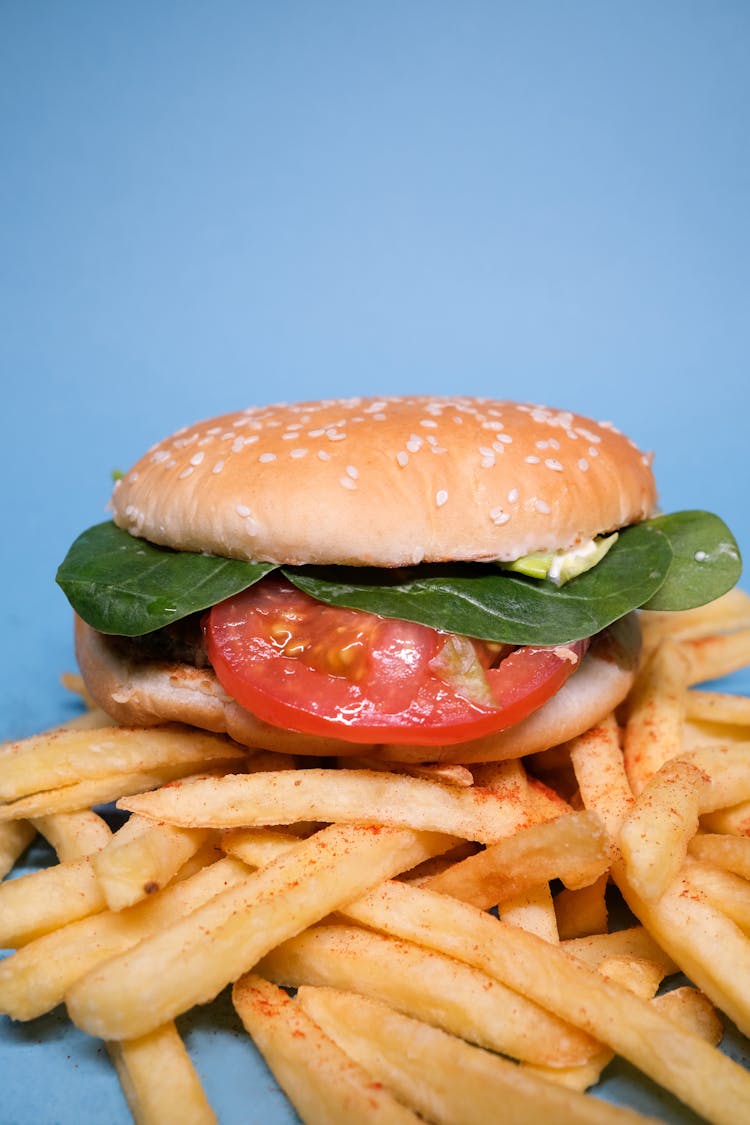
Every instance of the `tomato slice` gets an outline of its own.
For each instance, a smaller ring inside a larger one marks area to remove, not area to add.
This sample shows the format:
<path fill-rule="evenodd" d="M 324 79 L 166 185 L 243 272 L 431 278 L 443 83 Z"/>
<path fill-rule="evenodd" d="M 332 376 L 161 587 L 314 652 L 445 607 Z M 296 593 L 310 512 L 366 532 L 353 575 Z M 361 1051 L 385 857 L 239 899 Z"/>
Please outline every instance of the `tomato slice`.
<path fill-rule="evenodd" d="M 580 663 L 587 641 L 554 648 L 516 648 L 495 667 L 490 667 L 499 647 L 460 638 L 464 655 L 468 642 L 474 651 L 472 675 L 446 673 L 443 655 L 452 635 L 416 623 L 384 618 L 361 611 L 328 606 L 313 599 L 282 578 L 270 577 L 213 607 L 203 622 L 209 659 L 222 686 L 242 706 L 273 726 L 360 743 L 395 742 L 428 746 L 454 744 L 498 731 L 523 719 L 556 692 Z M 476 691 L 477 669 L 485 691 L 478 697 Z"/>

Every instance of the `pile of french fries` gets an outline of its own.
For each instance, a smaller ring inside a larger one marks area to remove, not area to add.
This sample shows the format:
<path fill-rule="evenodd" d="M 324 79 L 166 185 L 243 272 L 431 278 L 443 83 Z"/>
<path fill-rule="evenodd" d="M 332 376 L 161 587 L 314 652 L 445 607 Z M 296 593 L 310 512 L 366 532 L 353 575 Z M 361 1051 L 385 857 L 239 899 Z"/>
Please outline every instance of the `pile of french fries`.
<path fill-rule="evenodd" d="M 750 1036 L 750 699 L 695 687 L 750 664 L 750 597 L 736 590 L 709 607 L 680 614 L 643 614 L 644 658 L 634 689 L 618 712 L 570 743 L 528 758 L 475 766 L 381 766 L 370 760 L 319 761 L 237 746 L 224 737 L 176 727 L 141 730 L 118 728 L 93 707 L 66 726 L 0 749 L 0 867 L 6 876 L 38 832 L 56 850 L 58 862 L 0 885 L 0 947 L 15 950 L 0 962 L 0 1010 L 15 1020 L 31 1020 L 64 1003 L 75 1025 L 106 1043 L 136 1123 L 197 1125 L 217 1121 L 174 1021 L 230 986 L 239 1018 L 302 1119 L 312 1125 L 425 1121 L 447 1125 L 551 1121 L 568 1125 L 654 1120 L 596 1097 L 598 1079 L 615 1055 L 627 1061 L 708 1121 L 728 1125 L 750 1120 L 750 1073 L 720 1050 L 725 1018 Z M 625 929 L 612 924 L 613 902 L 629 907 Z M 115 832 L 109 826 L 112 801 L 128 816 Z"/>

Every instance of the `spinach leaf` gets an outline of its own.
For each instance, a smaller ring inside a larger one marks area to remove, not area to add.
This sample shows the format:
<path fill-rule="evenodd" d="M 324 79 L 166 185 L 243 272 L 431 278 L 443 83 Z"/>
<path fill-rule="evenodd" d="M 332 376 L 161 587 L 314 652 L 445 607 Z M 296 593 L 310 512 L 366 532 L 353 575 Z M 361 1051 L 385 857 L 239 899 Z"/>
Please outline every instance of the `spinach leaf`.
<path fill-rule="evenodd" d="M 739 549 L 731 532 L 719 517 L 704 511 L 684 511 L 654 518 L 648 522 L 668 538 L 673 555 L 673 559 L 666 579 L 655 595 L 645 604 L 643 608 L 658 610 L 683 610 L 706 604 L 732 588 L 741 576 L 742 564 Z"/>
<path fill-rule="evenodd" d="M 210 606 L 256 582 L 276 567 L 269 563 L 256 563 L 167 549 L 134 537 L 110 521 L 90 528 L 76 539 L 58 570 L 56 580 L 81 618 L 100 632 L 132 636 L 143 635 Z"/>
<path fill-rule="evenodd" d="M 490 564 L 429 565 L 403 570 L 344 567 L 283 567 L 283 572 L 297 587 L 322 602 L 418 622 L 440 629 L 502 643 L 550 645 L 590 636 L 636 608 L 679 610 L 707 603 L 730 589 L 740 576 L 741 562 L 736 542 L 722 520 L 708 512 L 690 511 L 658 517 L 625 529 L 599 564 L 561 586 L 495 568 Z M 214 604 L 250 586 L 277 567 L 270 563 L 254 563 L 167 549 L 136 538 L 112 523 L 101 523 L 83 533 L 71 547 L 56 577 L 76 612 L 98 631 L 133 636 L 146 634 Z"/>
<path fill-rule="evenodd" d="M 627 528 L 605 558 L 595 567 L 562 586 L 482 566 L 423 566 L 410 572 L 363 571 L 359 568 L 284 568 L 284 572 L 298 588 L 325 603 L 370 611 L 384 616 L 406 619 L 448 631 L 503 643 L 547 645 L 561 643 L 592 635 L 652 598 L 665 580 L 673 557 L 668 539 L 659 529 L 647 523 Z"/>

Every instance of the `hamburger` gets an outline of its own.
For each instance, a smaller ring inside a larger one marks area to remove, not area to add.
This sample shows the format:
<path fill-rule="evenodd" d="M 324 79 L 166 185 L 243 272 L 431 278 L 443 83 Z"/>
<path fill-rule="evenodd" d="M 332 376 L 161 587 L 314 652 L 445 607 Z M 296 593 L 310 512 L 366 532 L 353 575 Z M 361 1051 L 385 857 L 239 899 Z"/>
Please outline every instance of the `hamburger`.
<path fill-rule="evenodd" d="M 712 600 L 736 584 L 741 564 L 736 543 L 720 518 L 701 511 L 659 515 L 651 459 L 615 428 L 564 410 L 499 400 L 418 396 L 332 400 L 253 407 L 183 428 L 153 447 L 114 486 L 111 521 L 91 527 L 75 541 L 56 576 L 75 610 L 76 655 L 87 689 L 98 705 L 123 724 L 144 726 L 176 721 L 227 734 L 247 746 L 306 754 L 467 763 L 525 755 L 567 740 L 599 721 L 622 701 L 631 686 L 639 659 L 638 609 L 686 609 Z"/>

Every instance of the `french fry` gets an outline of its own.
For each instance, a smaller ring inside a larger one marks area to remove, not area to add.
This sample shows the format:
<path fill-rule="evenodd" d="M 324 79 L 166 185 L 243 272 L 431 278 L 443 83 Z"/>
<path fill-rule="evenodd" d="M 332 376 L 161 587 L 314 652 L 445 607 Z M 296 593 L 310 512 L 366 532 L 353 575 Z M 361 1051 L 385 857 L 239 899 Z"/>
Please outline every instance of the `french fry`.
<path fill-rule="evenodd" d="M 35 818 L 57 813 L 73 812 L 114 801 L 121 797 L 141 793 L 195 773 L 195 763 L 187 762 L 148 771 L 135 771 L 131 773 L 114 774 L 104 777 L 72 784 L 34 794 L 5 805 L 0 805 L 0 822 L 21 818 Z M 219 760 L 211 764 L 220 774 L 238 766 L 235 758 L 224 761 Z"/>
<path fill-rule="evenodd" d="M 746 880 L 750 880 L 750 838 L 715 834 L 703 833 L 693 837 L 690 843 L 689 852 L 694 857 L 733 873 Z M 750 893 L 750 884 L 747 889 Z"/>
<path fill-rule="evenodd" d="M 536 934 L 545 940 L 555 944 L 559 943 L 559 936 L 553 900 L 549 885 L 542 884 L 502 903 L 498 914 L 507 924 L 514 925 Z"/>
<path fill-rule="evenodd" d="M 225 853 L 240 859 L 250 867 L 263 867 L 274 860 L 285 851 L 289 851 L 299 842 L 299 838 L 278 829 L 263 828 L 227 830 L 219 835 L 220 845 Z"/>
<path fill-rule="evenodd" d="M 710 832 L 743 836 L 750 836 L 750 800 L 739 802 L 728 807 L 718 809 L 701 817 L 701 827 Z"/>
<path fill-rule="evenodd" d="M 129 823 L 141 821 L 144 830 L 129 840 L 116 835 L 109 845 L 92 858 L 93 867 L 109 909 L 117 911 L 132 905 L 148 895 L 154 894 L 169 882 L 182 866 L 208 839 L 210 832 L 206 829 L 184 829 L 166 825 L 160 825 L 132 816 Z"/>
<path fill-rule="evenodd" d="M 605 893 L 608 881 L 608 873 L 604 872 L 597 880 L 590 885 L 574 889 L 565 888 L 554 897 L 554 907 L 560 941 L 607 931 L 608 915 Z"/>
<path fill-rule="evenodd" d="M 687 686 L 691 686 L 707 681 L 721 678 L 739 670 L 750 663 L 750 625 L 732 632 L 719 635 L 709 635 L 698 639 L 685 641 L 682 646 L 688 662 Z"/>
<path fill-rule="evenodd" d="M 106 821 L 92 810 L 84 809 L 76 812 L 53 814 L 43 817 L 35 818 L 32 823 L 36 830 L 51 844 L 61 862 L 72 861 L 100 850 L 111 840 L 112 833 Z M 9 820 L 8 825 L 15 823 Z"/>
<path fill-rule="evenodd" d="M 70 922 L 97 913 L 105 908 L 106 902 L 94 870 L 92 856 L 85 856 L 35 871 L 0 885 L 0 946 L 15 948 Z M 80 825 L 76 817 L 58 816 L 54 822 L 54 833 L 61 853 L 75 853 L 78 842 Z M 126 823 L 116 835 L 130 836 L 138 826 Z"/>
<path fill-rule="evenodd" d="M 693 690 L 686 692 L 686 718 L 713 724 L 750 727 L 750 697 L 718 692 Z"/>
<path fill-rule="evenodd" d="M 34 871 L 3 883 L 0 887 L 0 948 L 15 948 L 41 935 L 77 919 L 104 909 L 105 901 L 88 856 L 80 860 Z"/>
<path fill-rule="evenodd" d="M 598 1082 L 603 1072 L 615 1056 L 613 1051 L 606 1047 L 601 1047 L 597 1055 L 588 1062 L 576 1067 L 558 1068 L 540 1067 L 522 1063 L 519 1068 L 545 1080 L 567 1089 L 583 1093 Z"/>
<path fill-rule="evenodd" d="M 314 926 L 272 950 L 257 966 L 258 973 L 290 988 L 304 985 L 327 986 L 367 995 L 481 1046 L 528 1061 L 551 1066 L 577 1065 L 588 1061 L 599 1048 L 594 1040 L 479 970 L 440 953 L 422 948 L 411 941 L 399 941 L 355 926 L 338 924 Z"/>
<path fill-rule="evenodd" d="M 107 1047 L 136 1125 L 216 1125 L 216 1116 L 210 1106 L 200 1080 L 174 1024 L 170 1023 L 137 1040 L 107 1043 Z"/>
<path fill-rule="evenodd" d="M 0 754 L 0 800 L 8 803 L 46 790 L 57 789 L 79 782 L 105 778 L 113 774 L 140 773 L 189 764 L 193 773 L 215 761 L 245 761 L 248 753 L 224 737 L 175 727 L 140 729 L 109 727 L 97 731 L 58 730 L 7 745 Z"/>
<path fill-rule="evenodd" d="M 318 832 L 239 884 L 225 891 L 164 932 L 146 939 L 133 949 L 106 962 L 77 982 L 66 997 L 70 1017 L 85 1030 L 104 1039 L 137 1038 L 197 1004 L 213 999 L 223 987 L 250 969 L 270 949 L 373 886 L 454 843 L 443 835 L 380 827 L 376 830 L 337 825 Z"/>
<path fill-rule="evenodd" d="M 570 742 L 568 749 L 585 808 L 595 810 L 613 842 L 618 838 L 621 826 L 635 803 L 623 766 L 623 758 L 619 741 L 619 731 L 614 715 L 610 717 Z"/>
<path fill-rule="evenodd" d="M 683 1032 L 647 1004 L 561 950 L 516 927 L 508 926 L 471 906 L 432 892 L 392 881 L 347 907 L 347 917 L 396 936 L 412 940 L 472 963 L 600 1040 L 716 1125 L 734 1125 L 750 1112 L 750 1074 L 689 1032 Z M 735 971 L 745 971 L 741 961 Z"/>
<path fill-rule="evenodd" d="M 708 783 L 701 792 L 700 809 L 701 814 L 711 813 L 750 798 L 750 743 L 735 743 L 708 745 L 688 751 L 681 756 L 706 774 Z"/>
<path fill-rule="evenodd" d="M 598 963 L 599 970 L 606 978 L 614 981 L 643 999 L 651 999 L 664 974 L 662 964 L 650 960 L 633 957 L 629 951 L 624 955 L 617 954 L 602 959 Z M 599 1081 L 602 1073 L 614 1057 L 614 1050 L 602 1045 L 590 1061 L 576 1066 L 561 1068 L 542 1067 L 522 1063 L 523 1068 L 547 1080 L 572 1090 L 583 1092 Z M 565 944 L 569 947 L 577 943 L 588 942 L 593 939 L 574 939 Z M 593 940 L 614 937 L 614 934 L 596 935 Z"/>
<path fill-rule="evenodd" d="M 472 767 L 475 784 L 478 788 L 488 789 L 510 804 L 519 803 L 526 811 L 528 824 L 539 823 L 571 812 L 572 808 L 561 796 L 537 779 L 529 776 L 521 759 L 511 759 L 506 761 L 482 763 Z"/>
<path fill-rule="evenodd" d="M 256 975 L 249 974 L 239 980 L 233 987 L 233 1003 L 247 1030 L 261 1051 L 284 1092 L 308 1125 L 350 1125 L 354 1121 L 364 1125 L 418 1125 L 419 1118 L 398 1100 L 378 1081 L 338 1046 L 305 1011 L 280 989 Z"/>
<path fill-rule="evenodd" d="M 655 961 L 621 956 L 612 956 L 603 960 L 597 967 L 599 972 L 607 979 L 616 982 L 642 999 L 651 1000 L 655 995 L 664 975 L 662 965 Z"/>
<path fill-rule="evenodd" d="M 462 789 L 423 779 L 374 771 L 332 770 L 312 768 L 299 771 L 247 774 L 184 783 L 118 801 L 118 806 L 151 818 L 186 827 L 203 826 L 225 828 L 288 824 L 303 820 L 333 821 L 342 824 L 381 825 L 444 833 L 479 842 L 490 842 L 512 833 L 526 821 L 523 807 L 509 805 L 487 790 Z"/>
<path fill-rule="evenodd" d="M 609 868 L 609 845 L 608 838 L 596 814 L 583 812 L 570 814 L 522 829 L 453 866 L 427 883 L 430 888 L 485 908 L 501 903 L 543 883 L 558 878 L 569 887 L 577 888 L 592 883 Z"/>
<path fill-rule="evenodd" d="M 662 947 L 715 1004 L 729 1015 L 740 1028 L 750 1029 L 750 943 L 733 923 L 712 905 L 683 874 L 678 875 L 659 899 L 649 900 L 639 895 L 630 881 L 623 861 L 619 859 L 612 864 L 612 875 L 631 909 Z M 721 747 L 719 751 L 696 751 L 685 757 L 709 776 L 709 784 L 703 787 L 700 804 L 712 803 L 712 789 L 716 786 L 713 797 L 723 789 L 718 764 L 723 761 L 733 762 L 731 754 Z M 598 808 L 595 799 L 605 791 L 602 785 L 592 785 L 589 791 L 591 806 L 604 817 L 607 807 L 606 798 Z M 582 758 L 574 759 L 576 770 L 583 774 L 586 767 Z M 616 773 L 618 764 L 610 758 L 609 766 Z M 624 781 L 624 765 L 620 763 L 621 785 Z"/>
<path fill-rule="evenodd" d="M 622 826 L 619 837 L 619 844 L 628 879 L 639 896 L 651 900 L 659 898 L 677 875 L 687 853 L 689 842 L 697 831 L 700 804 L 707 779 L 703 772 L 688 761 L 679 758 L 667 762 L 654 774 L 640 794 Z"/>
<path fill-rule="evenodd" d="M 242 882 L 248 876 L 247 867 L 241 862 L 227 857 L 121 912 L 104 911 L 68 924 L 39 937 L 0 962 L 0 1010 L 18 1020 L 29 1020 L 48 1012 L 61 1003 L 71 986 L 102 962 L 133 947 L 147 937 L 164 931 L 223 891 Z"/>
<path fill-rule="evenodd" d="M 601 1125 L 650 1120 L 633 1111 L 620 1109 L 551 1084 L 533 1074 L 530 1069 L 517 1067 L 498 1056 L 469 1045 L 442 1031 L 394 1011 L 385 1005 L 347 992 L 305 987 L 298 992 L 298 1003 L 343 1049 L 425 1119 L 445 1125 L 483 1125 L 498 1118 L 498 1109 L 501 1105 L 504 1125 L 526 1125 L 531 1121 L 552 1120 L 558 1125 Z"/>
<path fill-rule="evenodd" d="M 411 776 L 440 782 L 466 789 L 474 784 L 474 778 L 471 771 L 465 766 L 457 764 L 443 763 L 427 763 L 423 765 L 408 763 L 401 763 L 394 761 L 382 761 L 378 758 L 366 757 L 346 757 L 346 768 L 384 771 L 394 773 L 403 773 Z"/>
<path fill-rule="evenodd" d="M 629 700 L 623 745 L 625 769 L 632 792 L 637 796 L 663 764 L 680 753 L 685 712 L 685 690 L 688 678 L 689 660 L 683 649 L 671 640 L 664 640 L 652 654 L 639 674 Z"/>
<path fill-rule="evenodd" d="M 747 880 L 728 871 L 708 863 L 689 857 L 685 870 L 692 885 L 720 912 L 732 921 L 746 936 L 750 937 L 750 884 Z"/>
<path fill-rule="evenodd" d="M 595 967 L 612 958 L 624 958 L 649 961 L 658 965 L 663 976 L 669 976 L 678 970 L 674 962 L 655 941 L 643 926 L 638 925 L 604 934 L 596 934 L 563 942 L 562 947 L 565 951 Z"/>
<path fill-rule="evenodd" d="M 671 1020 L 702 1038 L 713 1046 L 718 1046 L 723 1037 L 724 1031 L 723 1025 L 714 1007 L 708 998 L 695 988 L 688 986 L 681 986 L 655 997 L 652 1001 L 653 1007 Z"/>
<path fill-rule="evenodd" d="M 32 823 L 22 820 L 0 824 L 0 879 L 4 878 L 12 869 L 16 862 L 36 836 L 36 831 Z"/>
<path fill-rule="evenodd" d="M 691 880 L 688 866 L 658 900 L 647 900 L 639 897 L 623 872 L 615 872 L 615 876 L 629 906 L 690 979 L 720 1008 L 729 1015 L 745 1034 L 750 1033 L 750 941 L 728 917 L 714 907 Z"/>

